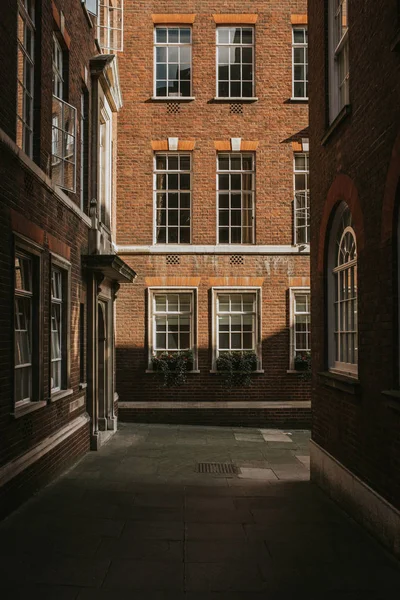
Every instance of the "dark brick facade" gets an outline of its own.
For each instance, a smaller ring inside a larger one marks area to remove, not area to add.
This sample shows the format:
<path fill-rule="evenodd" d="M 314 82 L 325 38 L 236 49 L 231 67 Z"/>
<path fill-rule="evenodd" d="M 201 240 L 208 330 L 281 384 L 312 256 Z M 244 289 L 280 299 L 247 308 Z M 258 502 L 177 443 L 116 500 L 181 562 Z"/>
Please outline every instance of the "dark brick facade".
<path fill-rule="evenodd" d="M 349 1 L 350 112 L 341 122 L 335 125 L 328 138 L 323 138 L 329 130 L 328 120 L 327 2 L 309 0 L 310 62 L 310 151 L 312 204 L 311 215 L 312 344 L 313 358 L 313 440 L 353 474 L 396 507 L 400 509 L 400 434 L 398 314 L 399 296 L 398 226 L 399 140 L 400 116 L 398 108 L 400 55 L 394 39 L 399 35 L 398 3 L 394 1 Z M 358 314 L 359 348 L 358 379 L 328 378 L 320 373 L 328 370 L 327 293 L 327 248 L 333 214 L 340 201 L 345 201 L 351 209 L 358 248 Z"/>
<path fill-rule="evenodd" d="M 289 289 L 295 279 L 308 286 L 309 260 L 307 251 L 302 257 L 293 243 L 293 143 L 307 137 L 308 113 L 307 102 L 291 102 L 292 14 L 306 14 L 306 1 L 252 2 L 152 2 L 141 5 L 131 0 L 125 0 L 125 47 L 120 59 L 121 83 L 124 101 L 119 123 L 118 198 L 118 250 L 139 274 L 134 288 L 121 287 L 117 311 L 117 382 L 121 401 L 184 400 L 268 400 L 275 401 L 309 399 L 309 383 L 295 374 L 288 374 L 290 346 L 289 333 Z M 254 375 L 251 388 L 227 390 L 212 372 L 212 318 L 211 288 L 223 278 L 222 286 L 238 285 L 245 289 L 245 277 L 259 279 L 262 292 L 262 356 L 264 373 Z M 174 285 L 174 277 L 187 286 L 196 279 L 198 290 L 198 329 L 199 373 L 190 375 L 187 384 L 181 388 L 162 389 L 155 374 L 148 373 L 148 287 Z M 232 261 L 232 253 L 219 251 L 216 236 L 216 140 L 228 143 L 232 137 L 259 143 L 254 157 L 256 162 L 255 241 L 254 252 L 246 253 L 234 248 L 240 260 Z M 158 143 L 176 136 L 180 142 L 193 141 L 192 248 L 182 253 L 175 245 L 170 253 L 176 255 L 178 264 L 168 259 L 168 248 L 161 252 L 153 242 L 153 156 Z M 256 101 L 240 103 L 240 111 L 229 101 L 215 101 L 216 14 L 257 14 L 255 29 L 255 71 Z M 153 13 L 157 15 L 191 13 L 196 15 L 192 26 L 193 84 L 193 100 L 188 102 L 153 101 Z M 120 408 L 120 418 L 131 418 L 132 413 Z M 281 244 L 292 250 L 278 254 Z"/>
<path fill-rule="evenodd" d="M 86 302 L 86 277 L 82 270 L 81 257 L 88 253 L 88 233 L 91 220 L 80 209 L 80 156 L 78 143 L 77 193 L 64 193 L 51 181 L 52 123 L 52 68 L 53 32 L 57 34 L 65 45 L 65 54 L 68 54 L 65 97 L 78 111 L 79 124 L 81 91 L 91 92 L 89 59 L 98 52 L 95 45 L 95 28 L 90 25 L 79 0 L 36 0 L 35 5 L 35 64 L 33 161 L 16 146 L 17 46 L 17 2 L 4 2 L 0 9 L 0 79 L 0 175 L 1 179 L 0 258 L 1 285 L 0 290 L 0 485 L 6 481 L 0 489 L 0 515 L 15 508 L 19 503 L 85 453 L 89 447 L 89 427 L 83 417 L 86 413 L 86 391 L 79 386 L 86 378 L 86 365 L 82 368 L 79 332 L 80 305 Z M 41 313 L 39 317 L 41 329 L 35 365 L 35 375 L 40 381 L 38 395 L 25 412 L 14 411 L 14 251 L 20 240 L 35 244 L 40 254 L 41 280 L 38 287 L 41 300 Z M 68 393 L 52 397 L 50 385 L 50 279 L 52 252 L 70 262 L 70 299 L 69 304 L 70 336 Z M 15 477 L 8 477 L 6 466 L 12 474 L 24 458 L 35 456 Z M 74 424 L 81 424 L 76 430 Z"/>

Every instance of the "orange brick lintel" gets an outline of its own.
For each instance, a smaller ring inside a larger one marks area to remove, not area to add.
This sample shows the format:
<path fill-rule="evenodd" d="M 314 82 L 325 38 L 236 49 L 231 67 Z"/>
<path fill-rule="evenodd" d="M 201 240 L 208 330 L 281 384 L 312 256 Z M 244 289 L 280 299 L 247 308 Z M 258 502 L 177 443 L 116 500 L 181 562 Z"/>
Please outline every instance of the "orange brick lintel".
<path fill-rule="evenodd" d="M 211 287 L 228 286 L 233 287 L 235 286 L 262 287 L 264 282 L 264 278 L 260 277 L 214 277 L 209 279 L 209 283 Z"/>
<path fill-rule="evenodd" d="M 213 17 L 216 24 L 255 24 L 258 19 L 258 14 L 214 14 Z"/>
<path fill-rule="evenodd" d="M 154 24 L 193 24 L 195 20 L 196 14 L 153 14 L 152 19 Z"/>
<path fill-rule="evenodd" d="M 146 286 L 151 287 L 162 287 L 166 286 L 171 287 L 198 287 L 201 281 L 200 277 L 184 277 L 163 276 L 159 277 L 146 277 L 145 282 Z"/>
<path fill-rule="evenodd" d="M 241 151 L 255 151 L 258 149 L 259 141 L 241 141 Z M 231 151 L 231 141 L 230 140 L 226 141 L 214 141 L 214 146 L 216 151 Z"/>
<path fill-rule="evenodd" d="M 290 277 L 289 280 L 289 287 L 309 287 L 310 285 L 310 278 L 308 277 Z"/>
<path fill-rule="evenodd" d="M 69 260 L 70 260 L 71 256 L 71 249 L 68 245 L 54 237 L 52 234 L 46 233 L 47 237 L 48 245 L 50 251 L 55 253 Z"/>
<path fill-rule="evenodd" d="M 151 144 L 153 151 L 169 151 L 168 140 L 152 140 Z M 178 151 L 190 151 L 194 150 L 195 146 L 195 140 L 178 140 Z"/>
<path fill-rule="evenodd" d="M 308 18 L 307 14 L 292 14 L 291 17 L 291 24 L 294 25 L 307 25 L 308 23 Z"/>

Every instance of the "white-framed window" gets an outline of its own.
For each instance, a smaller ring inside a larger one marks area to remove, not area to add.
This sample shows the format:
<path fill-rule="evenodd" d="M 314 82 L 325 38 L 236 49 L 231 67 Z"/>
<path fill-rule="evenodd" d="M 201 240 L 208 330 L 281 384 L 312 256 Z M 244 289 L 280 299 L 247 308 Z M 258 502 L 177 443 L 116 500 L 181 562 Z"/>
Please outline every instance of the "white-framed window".
<path fill-rule="evenodd" d="M 193 288 L 149 288 L 149 367 L 151 368 L 151 358 L 166 352 L 170 353 L 188 351 L 193 352 L 193 364 L 195 369 L 197 364 L 197 318 L 196 314 L 197 306 L 197 289 Z"/>
<path fill-rule="evenodd" d="M 311 352 L 311 324 L 310 301 L 310 291 L 309 287 L 300 287 L 298 288 L 290 288 L 290 329 L 291 333 L 290 348 L 290 369 L 294 369 L 294 364 L 296 357 L 306 355 Z"/>
<path fill-rule="evenodd" d="M 329 95 L 329 111 L 330 121 L 332 122 L 344 107 L 349 104 L 349 44 L 348 21 L 348 0 L 329 0 L 329 82 L 330 86 Z"/>
<path fill-rule="evenodd" d="M 309 156 L 308 152 L 294 153 L 294 240 L 295 244 L 310 244 L 310 208 L 309 185 Z"/>
<path fill-rule="evenodd" d="M 113 167 L 112 144 L 112 114 L 108 102 L 104 96 L 100 102 L 99 125 L 99 142 L 98 181 L 98 197 L 99 219 L 105 226 L 110 227 L 111 223 L 112 201 L 112 171 Z"/>
<path fill-rule="evenodd" d="M 34 75 L 35 65 L 34 61 L 35 39 L 35 15 L 34 0 L 18 0 L 18 43 L 17 66 L 17 127 L 16 144 L 31 158 L 33 154 L 33 113 L 34 91 Z"/>
<path fill-rule="evenodd" d="M 255 32 L 254 27 L 243 26 L 235 27 L 228 27 L 222 26 L 217 28 L 216 32 L 217 54 L 217 97 L 234 99 L 251 98 L 255 96 L 254 57 L 254 42 Z"/>
<path fill-rule="evenodd" d="M 358 369 L 358 315 L 357 244 L 350 209 L 343 201 L 336 211 L 332 226 L 329 246 L 328 269 L 328 277 L 329 361 L 329 366 L 331 370 L 356 376 Z"/>
<path fill-rule="evenodd" d="M 55 392 L 61 390 L 63 386 L 63 355 L 65 360 L 65 347 L 64 316 L 65 304 L 63 278 L 63 272 L 54 266 L 51 271 L 51 392 Z"/>
<path fill-rule="evenodd" d="M 162 98 L 165 97 L 192 97 L 192 31 L 190 27 L 184 26 L 180 27 L 174 26 L 155 26 L 154 31 L 154 96 Z"/>
<path fill-rule="evenodd" d="M 60 187 L 71 192 L 75 192 L 76 188 L 76 127 L 77 113 L 76 108 L 59 98 L 53 95 L 52 108 L 52 180 Z"/>
<path fill-rule="evenodd" d="M 52 62 L 53 68 L 53 95 L 61 99 L 64 99 L 64 80 L 63 65 L 64 59 L 63 50 L 55 34 L 53 34 L 53 58 Z"/>
<path fill-rule="evenodd" d="M 306 27 L 294 26 L 292 32 L 292 95 L 293 99 L 308 99 L 308 31 Z"/>
<path fill-rule="evenodd" d="M 123 33 L 124 11 L 124 0 L 99 0 L 98 36 L 100 46 L 103 50 L 110 51 L 117 51 L 121 52 L 123 49 Z"/>
<path fill-rule="evenodd" d="M 189 244 L 191 240 L 191 153 L 176 153 L 157 153 L 154 158 L 155 229 L 155 237 L 156 243 L 176 243 Z"/>
<path fill-rule="evenodd" d="M 80 117 L 80 196 L 81 210 L 87 213 L 88 211 L 88 170 L 89 154 L 88 131 L 88 94 L 86 90 L 81 92 Z"/>
<path fill-rule="evenodd" d="M 218 244 L 249 244 L 254 243 L 255 175 L 255 158 L 253 153 L 218 153 L 217 158 L 217 195 L 218 217 Z"/>
<path fill-rule="evenodd" d="M 15 254 L 15 290 L 14 294 L 15 312 L 14 343 L 14 393 L 15 405 L 33 400 L 32 380 L 33 374 L 33 340 L 34 330 L 33 326 L 34 310 L 34 291 L 33 282 L 34 260 L 32 256 L 18 249 Z"/>
<path fill-rule="evenodd" d="M 224 352 L 246 352 L 251 351 L 255 352 L 258 358 L 258 371 L 261 367 L 261 288 L 213 288 L 212 292 L 213 298 L 213 370 L 215 370 L 217 358 Z"/>

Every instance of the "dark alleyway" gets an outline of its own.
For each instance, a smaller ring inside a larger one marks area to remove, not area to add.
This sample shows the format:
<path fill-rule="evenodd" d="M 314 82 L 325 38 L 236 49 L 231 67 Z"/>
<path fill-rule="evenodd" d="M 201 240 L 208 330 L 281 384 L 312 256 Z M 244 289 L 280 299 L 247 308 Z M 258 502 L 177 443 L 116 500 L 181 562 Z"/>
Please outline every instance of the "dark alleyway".
<path fill-rule="evenodd" d="M 376 543 L 308 481 L 308 432 L 173 426 L 122 425 L 118 434 L 97 453 L 90 453 L 74 468 L 2 523 L 0 529 L 2 600 L 34 599 L 51 600 L 152 600 L 156 599 L 283 600 L 296 598 L 384 600 L 398 596 L 400 589 L 400 567 Z M 222 463 L 234 473 L 197 473 L 199 463 Z"/>

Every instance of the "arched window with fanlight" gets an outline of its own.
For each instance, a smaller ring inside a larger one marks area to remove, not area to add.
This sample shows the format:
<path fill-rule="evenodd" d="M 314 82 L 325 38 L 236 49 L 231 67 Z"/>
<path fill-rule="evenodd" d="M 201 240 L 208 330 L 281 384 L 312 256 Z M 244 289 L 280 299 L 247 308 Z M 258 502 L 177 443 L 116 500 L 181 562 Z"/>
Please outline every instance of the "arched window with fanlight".
<path fill-rule="evenodd" d="M 357 273 L 357 243 L 350 210 L 346 203 L 342 202 L 337 209 L 332 225 L 329 249 L 328 271 L 328 285 L 329 307 L 328 311 L 330 339 L 329 350 L 329 369 L 356 377 L 358 369 L 358 315 L 357 302 L 358 298 Z"/>

